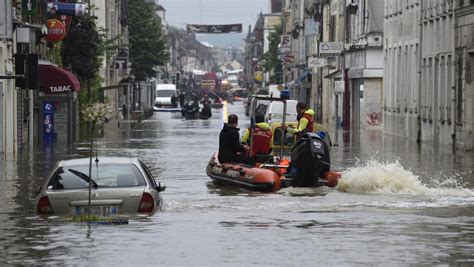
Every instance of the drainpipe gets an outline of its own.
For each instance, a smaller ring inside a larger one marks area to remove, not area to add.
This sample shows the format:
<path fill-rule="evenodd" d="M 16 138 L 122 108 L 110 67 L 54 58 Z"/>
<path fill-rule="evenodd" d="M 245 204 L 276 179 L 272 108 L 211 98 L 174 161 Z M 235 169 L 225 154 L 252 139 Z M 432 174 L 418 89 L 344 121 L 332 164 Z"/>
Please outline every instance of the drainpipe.
<path fill-rule="evenodd" d="M 348 25 L 347 20 L 347 11 L 346 0 L 343 0 L 343 16 L 344 22 L 343 20 L 344 25 L 343 30 L 343 48 L 341 64 L 342 65 L 341 69 L 342 73 L 342 81 L 344 82 L 343 105 L 343 130 L 349 130 L 351 125 L 350 120 L 351 120 L 350 115 L 350 91 L 349 80 L 347 76 L 347 72 L 345 66 L 345 59 L 346 55 L 345 51 L 345 47 L 347 31 L 346 29 Z"/>
<path fill-rule="evenodd" d="M 450 84 L 452 92 L 452 102 L 455 109 L 450 109 L 450 113 L 449 115 L 451 119 L 452 123 L 452 134 L 451 134 L 453 145 L 453 150 L 456 150 L 457 145 L 456 143 L 456 139 L 458 128 L 457 116 L 456 112 L 458 103 L 457 102 L 457 87 L 462 85 L 456 81 L 459 81 L 455 74 L 459 73 L 459 67 L 462 67 L 457 64 L 458 60 L 457 55 L 458 55 L 457 50 L 457 42 L 456 44 L 457 36 L 457 17 L 454 0 L 452 1 L 451 7 L 452 9 L 454 22 L 453 23 L 453 41 L 452 39 L 453 45 L 452 58 L 451 63 L 453 67 L 451 69 L 452 73 L 451 78 L 452 76 L 451 84 Z"/>
<path fill-rule="evenodd" d="M 421 0 L 420 3 L 420 10 L 419 15 L 420 13 L 419 24 L 420 27 L 419 32 L 419 39 L 418 62 L 419 60 L 418 69 L 418 94 L 417 111 L 418 109 L 417 124 L 418 127 L 417 132 L 417 136 L 416 140 L 418 144 L 419 143 L 421 142 L 421 114 L 422 82 L 422 62 L 423 58 L 422 54 L 423 36 L 423 0 Z"/>

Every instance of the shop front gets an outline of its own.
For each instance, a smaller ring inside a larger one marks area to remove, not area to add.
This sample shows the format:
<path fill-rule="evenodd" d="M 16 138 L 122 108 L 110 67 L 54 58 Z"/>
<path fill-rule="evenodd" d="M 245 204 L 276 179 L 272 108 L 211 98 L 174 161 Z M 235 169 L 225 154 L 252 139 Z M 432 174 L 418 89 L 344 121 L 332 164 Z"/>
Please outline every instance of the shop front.
<path fill-rule="evenodd" d="M 38 143 L 45 145 L 50 145 L 54 144 L 63 145 L 68 145 L 73 143 L 77 140 L 79 124 L 78 113 L 78 100 L 77 93 L 80 89 L 80 84 L 77 78 L 70 72 L 46 61 L 39 62 L 39 73 L 40 91 L 38 95 L 37 103 L 39 111 L 37 120 L 38 134 Z"/>

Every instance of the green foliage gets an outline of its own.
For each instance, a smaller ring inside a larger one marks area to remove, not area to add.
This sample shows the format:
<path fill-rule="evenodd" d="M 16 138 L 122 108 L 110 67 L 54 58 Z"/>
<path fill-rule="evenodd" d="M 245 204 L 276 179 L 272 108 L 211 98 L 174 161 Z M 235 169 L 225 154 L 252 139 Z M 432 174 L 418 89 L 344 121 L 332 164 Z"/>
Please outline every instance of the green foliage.
<path fill-rule="evenodd" d="M 89 14 L 83 17 L 74 16 L 69 29 L 68 36 L 64 39 L 62 49 L 63 66 L 71 66 L 72 70 L 82 81 L 95 79 L 96 76 L 101 66 L 105 49 L 104 35 L 97 30 L 96 23 L 97 18 Z"/>
<path fill-rule="evenodd" d="M 89 80 L 91 91 L 90 99 L 88 99 L 87 80 L 81 79 L 79 79 L 80 81 L 81 86 L 82 90 L 78 92 L 79 105 L 83 105 L 86 103 L 92 103 L 99 102 L 101 94 L 100 90 L 98 89 L 102 87 L 102 85 L 103 79 L 97 75 L 93 78 L 94 79 Z"/>
<path fill-rule="evenodd" d="M 269 44 L 269 51 L 263 55 L 264 61 L 264 66 L 266 70 L 274 74 L 270 78 L 271 82 L 280 82 L 282 81 L 277 81 L 279 78 L 278 72 L 282 72 L 282 64 L 278 54 L 278 48 L 283 30 L 282 23 L 274 28 L 275 30 L 270 34 L 268 38 Z"/>
<path fill-rule="evenodd" d="M 157 75 L 156 66 L 163 65 L 167 62 L 168 56 L 166 43 L 166 39 L 163 38 L 161 30 L 162 28 L 160 19 L 154 13 L 152 6 L 143 0 L 129 0 L 128 19 L 129 17 L 129 57 L 132 64 L 132 72 L 137 81 L 143 81 Z"/>
<path fill-rule="evenodd" d="M 46 58 L 47 60 L 56 64 L 61 67 L 62 67 L 62 60 L 61 53 L 62 47 L 61 42 L 57 42 L 59 43 L 51 43 L 50 46 L 51 46 L 46 53 Z"/>

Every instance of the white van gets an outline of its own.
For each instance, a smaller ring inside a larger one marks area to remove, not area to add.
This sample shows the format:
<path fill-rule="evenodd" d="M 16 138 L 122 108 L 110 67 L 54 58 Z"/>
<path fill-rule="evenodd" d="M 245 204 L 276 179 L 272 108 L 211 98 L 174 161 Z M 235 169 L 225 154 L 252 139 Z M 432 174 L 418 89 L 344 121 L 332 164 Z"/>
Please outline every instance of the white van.
<path fill-rule="evenodd" d="M 171 100 L 172 96 L 177 97 L 177 93 L 176 86 L 175 84 L 158 84 L 157 83 L 156 88 L 155 107 L 170 106 L 172 106 L 172 102 Z"/>
<path fill-rule="evenodd" d="M 278 101 L 273 101 L 270 103 L 264 103 L 267 105 L 264 117 L 265 117 L 265 121 L 269 123 L 276 122 L 282 122 L 283 116 L 283 103 Z M 293 100 L 286 100 L 287 105 L 286 114 L 286 122 L 296 122 L 297 120 L 297 113 L 296 106 L 298 102 L 299 101 Z"/>

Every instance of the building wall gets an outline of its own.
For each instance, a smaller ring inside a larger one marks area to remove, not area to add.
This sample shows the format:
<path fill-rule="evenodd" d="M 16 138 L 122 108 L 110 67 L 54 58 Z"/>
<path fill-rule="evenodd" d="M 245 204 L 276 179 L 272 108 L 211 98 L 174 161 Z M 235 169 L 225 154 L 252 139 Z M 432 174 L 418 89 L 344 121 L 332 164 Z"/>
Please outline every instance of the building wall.
<path fill-rule="evenodd" d="M 357 4 L 358 8 L 356 14 L 351 14 L 346 7 L 346 15 L 349 22 L 347 32 L 349 51 L 348 49 L 346 59 L 349 66 L 348 75 L 350 87 L 350 93 L 351 103 L 350 107 L 351 121 L 351 126 L 375 129 L 382 129 L 382 102 L 380 98 L 382 94 L 383 62 L 383 33 L 384 29 L 383 20 L 383 11 L 384 7 L 381 1 L 356 0 L 351 2 Z M 365 100 L 366 95 L 365 88 L 368 88 L 369 101 Z"/>
<path fill-rule="evenodd" d="M 460 3 L 455 12 L 456 17 L 455 30 L 456 37 L 455 41 L 457 62 L 455 74 L 456 80 L 456 88 L 455 92 L 456 104 L 455 118 L 456 122 L 456 147 L 465 150 L 474 150 L 474 59 L 474 4 L 464 0 L 464 3 Z"/>
<path fill-rule="evenodd" d="M 454 34 L 453 28 L 454 22 L 454 18 L 452 11 L 451 1 L 428 1 L 424 0 L 422 7 L 422 51 L 421 73 L 422 77 L 421 96 L 421 140 L 426 141 L 434 141 L 443 144 L 453 144 L 452 134 L 454 133 L 454 125 L 452 122 L 454 107 L 454 101 L 452 72 L 453 68 Z"/>
<path fill-rule="evenodd" d="M 452 13 L 452 1 L 386 1 L 385 3 L 385 29 L 387 29 L 385 40 L 384 103 L 384 120 L 387 124 L 384 128 L 385 132 L 414 139 L 445 144 L 453 144 L 454 125 L 453 120 L 454 100 L 453 60 L 454 20 Z"/>
<path fill-rule="evenodd" d="M 418 73 L 419 69 L 419 53 L 420 29 L 419 25 L 420 13 L 420 1 L 416 0 L 410 2 L 407 6 L 403 7 L 399 5 L 398 1 L 385 0 L 384 13 L 384 70 L 383 93 L 383 128 L 384 132 L 413 139 L 419 139 L 418 135 L 421 131 L 418 119 L 420 112 L 420 102 L 419 87 L 420 77 Z"/>
<path fill-rule="evenodd" d="M 0 153 L 12 154 L 16 152 L 17 145 L 16 124 L 16 91 L 14 85 L 14 80 L 10 79 L 0 80 L 0 88 L 2 95 L 0 98 Z M 12 4 L 11 0 L 1 1 L 0 8 L 0 74 L 5 75 L 9 75 L 13 74 L 13 69 L 14 35 L 12 21 Z"/>

